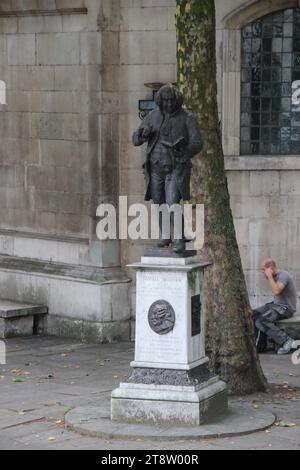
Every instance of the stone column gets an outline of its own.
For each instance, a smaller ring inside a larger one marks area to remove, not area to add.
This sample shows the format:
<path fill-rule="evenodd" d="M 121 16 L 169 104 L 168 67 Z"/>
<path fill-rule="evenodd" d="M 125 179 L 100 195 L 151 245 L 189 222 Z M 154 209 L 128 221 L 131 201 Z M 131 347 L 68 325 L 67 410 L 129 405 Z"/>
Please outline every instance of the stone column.
<path fill-rule="evenodd" d="M 90 133 L 89 150 L 92 166 L 91 170 L 93 198 L 91 202 L 92 220 L 91 227 L 89 256 L 92 263 L 101 267 L 115 267 L 120 266 L 120 245 L 119 240 L 99 240 L 96 236 L 96 227 L 98 220 L 96 216 L 96 211 L 99 204 L 104 203 L 113 204 L 114 208 L 118 208 L 119 184 L 119 84 L 120 50 L 119 38 L 120 32 L 120 0 L 103 0 L 97 2 L 93 0 L 88 0 L 89 27 L 94 33 L 87 37 L 87 51 L 89 98 L 89 129 Z"/>

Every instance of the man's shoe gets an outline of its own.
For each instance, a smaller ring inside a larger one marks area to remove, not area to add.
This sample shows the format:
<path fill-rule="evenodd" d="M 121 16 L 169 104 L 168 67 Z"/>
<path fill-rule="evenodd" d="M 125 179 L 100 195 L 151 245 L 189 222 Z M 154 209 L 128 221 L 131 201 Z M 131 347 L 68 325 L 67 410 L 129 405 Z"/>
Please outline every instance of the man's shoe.
<path fill-rule="evenodd" d="M 169 239 L 162 239 L 162 241 L 161 239 L 157 245 L 158 248 L 163 248 L 168 247 L 171 243 L 172 241 Z"/>
<path fill-rule="evenodd" d="M 293 348 L 294 340 L 292 340 L 291 338 L 287 340 L 283 345 L 277 352 L 278 355 L 285 355 L 290 353 Z"/>

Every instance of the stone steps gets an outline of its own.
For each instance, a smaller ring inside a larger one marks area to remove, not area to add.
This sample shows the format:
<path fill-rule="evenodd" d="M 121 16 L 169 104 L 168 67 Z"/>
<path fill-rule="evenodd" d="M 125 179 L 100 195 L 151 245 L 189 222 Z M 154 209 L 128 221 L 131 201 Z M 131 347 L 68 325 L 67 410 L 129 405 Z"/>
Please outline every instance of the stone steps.
<path fill-rule="evenodd" d="M 34 334 L 34 320 L 35 316 L 45 316 L 48 312 L 48 307 L 42 305 L 30 304 L 1 299 L 0 300 L 0 338 L 3 339 L 13 337 L 30 336 Z"/>

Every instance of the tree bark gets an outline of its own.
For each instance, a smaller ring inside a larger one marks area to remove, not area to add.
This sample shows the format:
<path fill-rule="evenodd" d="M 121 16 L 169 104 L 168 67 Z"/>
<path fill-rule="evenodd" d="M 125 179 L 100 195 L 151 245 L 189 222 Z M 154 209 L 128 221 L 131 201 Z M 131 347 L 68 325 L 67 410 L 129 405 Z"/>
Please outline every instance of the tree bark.
<path fill-rule="evenodd" d="M 192 181 L 193 202 L 205 204 L 205 244 L 202 255 L 213 262 L 212 267 L 207 270 L 205 278 L 207 322 L 207 352 L 210 358 L 211 367 L 227 382 L 230 393 L 237 394 L 245 394 L 265 390 L 266 383 L 256 350 L 253 331 L 252 315 L 234 227 L 224 163 L 221 134 L 219 124 L 217 99 L 215 22 L 215 7 L 214 0 L 177 0 L 176 17 L 178 69 L 178 85 L 184 95 L 186 108 L 190 109 L 198 116 L 203 136 L 204 148 L 200 155 L 195 157 Z"/>

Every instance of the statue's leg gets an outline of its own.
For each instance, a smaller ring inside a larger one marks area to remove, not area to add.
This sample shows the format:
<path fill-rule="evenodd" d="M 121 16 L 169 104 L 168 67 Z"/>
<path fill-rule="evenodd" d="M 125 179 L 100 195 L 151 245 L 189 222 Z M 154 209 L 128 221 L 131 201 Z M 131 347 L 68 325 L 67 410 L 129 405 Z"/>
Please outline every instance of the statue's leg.
<path fill-rule="evenodd" d="M 165 204 L 166 201 L 165 196 L 165 176 L 160 173 L 153 172 L 151 175 L 151 196 L 153 203 L 158 205 Z M 161 238 L 158 244 L 159 249 L 170 245 L 171 242 L 170 233 L 165 233 L 165 226 L 163 223 L 163 215 L 161 211 L 159 214 L 159 224 L 160 234 Z"/>
<path fill-rule="evenodd" d="M 184 217 L 181 208 L 178 216 L 173 211 L 171 214 L 171 222 L 173 237 L 173 242 L 174 246 L 173 250 L 178 253 L 183 252 L 185 249 L 184 226 Z M 174 171 L 169 175 L 167 175 L 165 186 L 166 200 L 167 205 L 170 207 L 175 204 L 179 205 L 182 198 L 181 193 L 178 186 Z"/>

